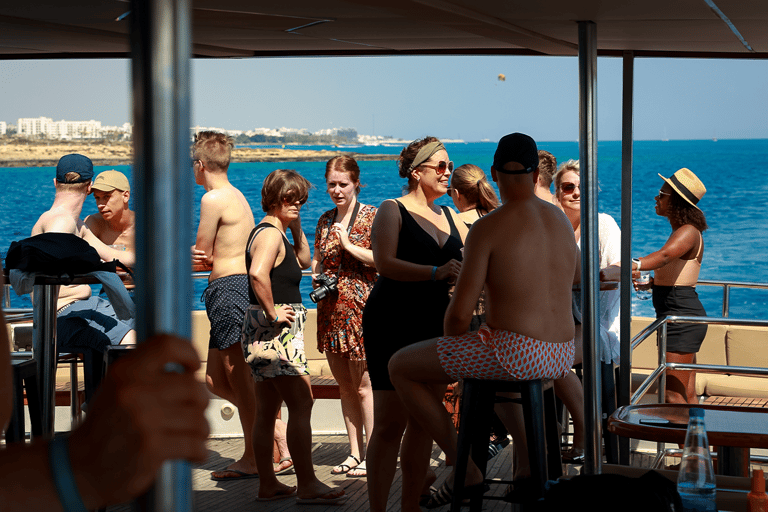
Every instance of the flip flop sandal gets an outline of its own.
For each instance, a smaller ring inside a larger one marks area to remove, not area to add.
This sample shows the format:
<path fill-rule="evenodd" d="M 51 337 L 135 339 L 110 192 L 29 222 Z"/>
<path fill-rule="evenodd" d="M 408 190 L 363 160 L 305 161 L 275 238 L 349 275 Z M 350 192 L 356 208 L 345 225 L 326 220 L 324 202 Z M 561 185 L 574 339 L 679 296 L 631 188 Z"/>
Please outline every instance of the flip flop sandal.
<path fill-rule="evenodd" d="M 215 471 L 211 473 L 211 480 L 216 481 L 230 481 L 248 479 L 258 478 L 260 474 L 256 473 L 246 473 L 238 470 L 232 469 L 224 469 L 219 471 Z M 227 474 L 227 473 L 235 475 L 233 476 L 222 476 Z"/>
<path fill-rule="evenodd" d="M 367 461 L 363 460 L 355 467 L 351 468 L 347 474 L 347 478 L 362 478 L 367 477 L 367 473 L 366 462 Z M 363 474 L 352 474 L 352 471 L 358 472 L 362 470 Z"/>
<path fill-rule="evenodd" d="M 278 464 L 278 468 L 283 462 L 288 461 L 292 462 L 291 463 L 290 465 L 279 470 L 275 470 L 275 475 L 282 475 L 292 471 L 294 468 L 293 464 L 292 459 L 291 457 L 283 457 L 285 458 L 281 458 Z"/>
<path fill-rule="evenodd" d="M 351 454 L 350 454 L 344 462 L 336 466 L 331 470 L 331 474 L 336 475 L 344 474 L 348 472 L 352 469 L 357 467 L 362 463 L 358 458 Z M 353 466 L 347 464 L 350 458 L 357 463 Z"/>

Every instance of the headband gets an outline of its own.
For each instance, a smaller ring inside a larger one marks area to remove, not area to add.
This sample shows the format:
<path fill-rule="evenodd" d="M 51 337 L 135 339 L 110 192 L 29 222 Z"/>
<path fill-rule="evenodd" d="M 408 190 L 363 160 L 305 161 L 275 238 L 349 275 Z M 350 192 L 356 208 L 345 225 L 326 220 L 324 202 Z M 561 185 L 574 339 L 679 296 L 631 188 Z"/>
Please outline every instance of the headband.
<path fill-rule="evenodd" d="M 427 144 L 420 149 L 412 163 L 408 169 L 408 173 L 409 173 L 416 168 L 428 160 L 433 155 L 440 150 L 445 150 L 445 149 L 442 143 L 438 141 L 434 141 Z"/>

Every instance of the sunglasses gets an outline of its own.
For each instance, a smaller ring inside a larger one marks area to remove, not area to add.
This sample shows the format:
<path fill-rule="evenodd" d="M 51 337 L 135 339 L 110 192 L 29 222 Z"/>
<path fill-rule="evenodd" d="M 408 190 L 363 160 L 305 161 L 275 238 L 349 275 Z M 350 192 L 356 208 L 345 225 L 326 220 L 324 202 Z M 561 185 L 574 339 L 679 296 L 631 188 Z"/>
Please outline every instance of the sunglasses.
<path fill-rule="evenodd" d="M 439 161 L 437 165 L 433 165 L 421 164 L 420 167 L 425 167 L 430 168 L 434 170 L 439 174 L 443 174 L 447 171 L 452 172 L 454 168 L 454 163 L 451 161 L 445 162 L 447 161 Z"/>
<path fill-rule="evenodd" d="M 658 193 L 658 197 L 660 197 L 660 198 L 664 196 L 671 196 L 671 193 L 664 192 L 660 190 Z"/>
<path fill-rule="evenodd" d="M 287 197 L 283 197 L 283 202 L 287 205 L 293 205 L 297 203 L 301 206 L 305 204 L 308 200 L 306 198 L 300 200 Z"/>
<path fill-rule="evenodd" d="M 191 167 L 195 168 L 194 167 L 195 163 L 201 160 L 194 158 L 192 159 L 191 160 Z"/>
<path fill-rule="evenodd" d="M 562 192 L 567 193 L 573 193 L 578 186 L 580 189 L 580 186 L 574 183 L 562 183 L 560 188 Z"/>

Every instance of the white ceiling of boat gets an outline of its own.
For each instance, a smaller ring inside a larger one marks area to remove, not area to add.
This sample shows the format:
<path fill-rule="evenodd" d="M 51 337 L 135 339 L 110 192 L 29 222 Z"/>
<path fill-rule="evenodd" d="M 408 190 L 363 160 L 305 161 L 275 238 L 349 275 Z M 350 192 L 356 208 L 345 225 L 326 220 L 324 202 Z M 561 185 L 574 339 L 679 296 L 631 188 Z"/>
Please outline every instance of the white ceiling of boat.
<path fill-rule="evenodd" d="M 266 2 L 243 0 L 193 0 L 193 54 L 198 57 L 242 57 L 280 55 L 360 55 L 461 54 L 577 55 L 577 21 L 588 20 L 596 23 L 599 55 L 621 55 L 624 50 L 633 50 L 638 55 L 749 58 L 768 58 L 768 0 L 313 0 L 281 0 Z M 130 3 L 122 0 L 25 0 L 4 2 L 0 9 L 0 59 L 21 58 L 63 58 L 128 57 L 130 17 L 115 21 L 130 10 Z"/>

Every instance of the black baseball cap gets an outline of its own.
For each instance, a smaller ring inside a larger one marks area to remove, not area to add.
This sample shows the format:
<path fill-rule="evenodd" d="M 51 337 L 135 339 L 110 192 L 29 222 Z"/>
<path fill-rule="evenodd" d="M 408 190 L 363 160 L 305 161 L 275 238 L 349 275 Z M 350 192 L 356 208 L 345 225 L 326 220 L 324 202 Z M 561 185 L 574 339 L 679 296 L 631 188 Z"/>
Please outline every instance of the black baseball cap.
<path fill-rule="evenodd" d="M 538 151 L 535 141 L 529 136 L 521 133 L 516 132 L 505 136 L 500 139 L 494 157 L 493 166 L 497 172 L 508 174 L 527 174 L 536 170 L 539 164 Z M 516 162 L 524 166 L 524 169 L 512 171 L 504 169 L 504 165 L 510 162 Z"/>

